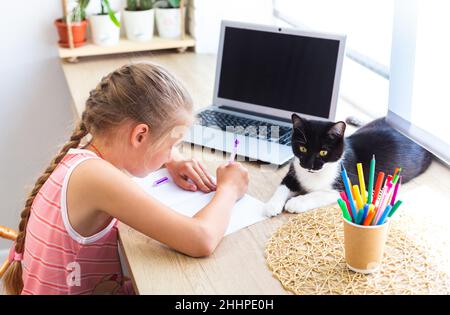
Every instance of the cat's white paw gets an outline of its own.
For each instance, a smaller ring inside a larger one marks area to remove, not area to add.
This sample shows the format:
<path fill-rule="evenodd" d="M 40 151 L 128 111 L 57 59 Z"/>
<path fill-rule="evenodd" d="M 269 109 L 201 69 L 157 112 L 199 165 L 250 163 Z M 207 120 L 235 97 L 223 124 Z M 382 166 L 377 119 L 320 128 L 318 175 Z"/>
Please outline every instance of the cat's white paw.
<path fill-rule="evenodd" d="M 336 203 L 337 198 L 339 198 L 339 194 L 334 191 L 318 191 L 303 195 L 297 196 L 288 200 L 285 206 L 285 210 L 292 213 L 299 213 L 325 206 Z"/>
<path fill-rule="evenodd" d="M 301 213 L 311 209 L 311 206 L 309 202 L 308 203 L 308 198 L 304 198 L 306 197 L 302 195 L 300 196 L 294 197 L 288 200 L 285 206 L 285 210 L 291 213 Z"/>
<path fill-rule="evenodd" d="M 284 207 L 286 201 L 292 194 L 292 192 L 284 185 L 280 185 L 275 192 L 271 199 L 266 203 L 264 207 L 264 212 L 267 217 L 275 216 L 281 213 Z"/>
<path fill-rule="evenodd" d="M 264 205 L 264 212 L 266 216 L 270 217 L 278 215 L 282 212 L 284 206 L 284 202 L 278 202 L 271 200 L 269 202 Z"/>

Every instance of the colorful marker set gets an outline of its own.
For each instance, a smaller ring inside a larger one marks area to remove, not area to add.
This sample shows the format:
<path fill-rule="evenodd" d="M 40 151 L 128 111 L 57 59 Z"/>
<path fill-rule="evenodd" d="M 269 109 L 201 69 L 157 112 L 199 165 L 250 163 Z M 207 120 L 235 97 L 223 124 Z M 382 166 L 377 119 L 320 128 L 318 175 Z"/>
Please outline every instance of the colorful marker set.
<path fill-rule="evenodd" d="M 341 162 L 342 173 L 341 174 L 345 189 L 345 191 L 340 193 L 341 198 L 338 199 L 338 203 L 343 213 L 343 217 L 350 222 L 360 225 L 380 225 L 393 215 L 402 203 L 402 200 L 396 200 L 399 188 L 402 179 L 401 172 L 401 168 L 396 168 L 394 175 L 388 175 L 383 186 L 384 172 L 379 172 L 374 187 L 375 159 L 374 155 L 371 161 L 368 188 L 367 192 L 365 184 L 362 163 L 358 163 L 357 166 L 359 185 L 352 185 L 345 168 Z"/>

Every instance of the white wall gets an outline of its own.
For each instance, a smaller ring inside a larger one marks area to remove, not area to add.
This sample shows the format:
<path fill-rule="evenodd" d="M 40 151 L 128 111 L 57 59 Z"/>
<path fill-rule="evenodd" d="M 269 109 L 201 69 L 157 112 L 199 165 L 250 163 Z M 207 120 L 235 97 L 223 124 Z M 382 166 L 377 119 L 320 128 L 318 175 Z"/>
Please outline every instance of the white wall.
<path fill-rule="evenodd" d="M 0 225 L 4 225 L 17 229 L 19 215 L 26 197 L 34 182 L 69 135 L 72 128 L 71 98 L 60 66 L 56 48 L 57 36 L 53 21 L 61 15 L 60 1 L 48 0 L 41 0 L 38 7 L 24 2 L 8 1 L 2 3 L 3 16 L 0 20 L 0 29 L 2 41 L 0 52 L 0 181 Z M 2 240 L 0 244 L 0 250 L 9 247 L 12 243 Z"/>
<path fill-rule="evenodd" d="M 201 53 L 210 53 L 215 54 L 217 53 L 220 30 L 220 26 L 221 20 L 227 20 L 240 21 L 252 23 L 271 25 L 277 23 L 272 16 L 272 0 L 191 0 L 188 16 L 188 23 L 189 31 L 196 40 L 196 52 Z"/>

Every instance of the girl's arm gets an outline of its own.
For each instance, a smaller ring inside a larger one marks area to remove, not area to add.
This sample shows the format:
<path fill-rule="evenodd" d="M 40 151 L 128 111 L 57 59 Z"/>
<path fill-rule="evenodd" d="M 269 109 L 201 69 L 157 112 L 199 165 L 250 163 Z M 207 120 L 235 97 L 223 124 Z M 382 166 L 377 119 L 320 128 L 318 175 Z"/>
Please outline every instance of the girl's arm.
<path fill-rule="evenodd" d="M 102 160 L 90 159 L 80 164 L 73 172 L 70 178 L 68 189 L 68 195 L 73 197 L 71 204 L 79 205 L 86 211 L 103 211 L 144 234 L 181 252 L 194 257 L 207 256 L 213 252 L 223 236 L 229 222 L 230 212 L 235 203 L 245 192 L 248 181 L 248 176 L 241 166 L 237 163 L 218 168 L 218 189 L 210 203 L 201 210 L 192 218 L 180 214 L 176 212 L 150 196 L 136 184 L 133 180 L 109 163 Z M 80 211 L 78 207 L 73 207 L 76 211 Z M 244 180 L 235 177 L 245 177 Z M 69 217 L 72 210 L 69 208 Z M 224 178 L 220 182 L 219 178 Z"/>

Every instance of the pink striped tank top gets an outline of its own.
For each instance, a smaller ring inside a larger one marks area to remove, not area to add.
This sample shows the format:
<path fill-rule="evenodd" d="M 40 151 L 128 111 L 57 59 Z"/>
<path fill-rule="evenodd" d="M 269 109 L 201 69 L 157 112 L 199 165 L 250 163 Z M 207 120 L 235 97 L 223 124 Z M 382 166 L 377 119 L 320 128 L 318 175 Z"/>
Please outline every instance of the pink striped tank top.
<path fill-rule="evenodd" d="M 91 236 L 85 237 L 79 234 L 70 224 L 66 205 L 67 184 L 73 170 L 85 160 L 99 157 L 91 151 L 83 149 L 70 149 L 39 191 L 32 205 L 26 232 L 25 245 L 22 262 L 24 287 L 21 294 L 121 294 L 132 293 L 131 281 L 125 281 L 122 272 L 118 250 L 118 242 L 117 220 L 113 218 L 107 227 Z"/>

